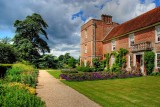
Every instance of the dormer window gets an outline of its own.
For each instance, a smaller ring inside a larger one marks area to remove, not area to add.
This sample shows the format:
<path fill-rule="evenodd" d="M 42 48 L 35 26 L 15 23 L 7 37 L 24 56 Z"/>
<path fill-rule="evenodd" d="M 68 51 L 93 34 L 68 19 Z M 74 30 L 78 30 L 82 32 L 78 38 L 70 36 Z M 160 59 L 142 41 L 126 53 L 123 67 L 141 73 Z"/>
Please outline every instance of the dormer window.
<path fill-rule="evenodd" d="M 114 40 L 112 40 L 112 50 L 113 52 L 116 48 L 116 41 Z"/>
<path fill-rule="evenodd" d="M 134 34 L 130 34 L 129 37 L 129 46 L 130 48 L 133 44 L 134 46 Z"/>
<path fill-rule="evenodd" d="M 160 42 L 160 26 L 157 26 L 156 29 L 156 42 Z"/>
<path fill-rule="evenodd" d="M 85 29 L 85 38 L 87 38 L 87 29 Z"/>

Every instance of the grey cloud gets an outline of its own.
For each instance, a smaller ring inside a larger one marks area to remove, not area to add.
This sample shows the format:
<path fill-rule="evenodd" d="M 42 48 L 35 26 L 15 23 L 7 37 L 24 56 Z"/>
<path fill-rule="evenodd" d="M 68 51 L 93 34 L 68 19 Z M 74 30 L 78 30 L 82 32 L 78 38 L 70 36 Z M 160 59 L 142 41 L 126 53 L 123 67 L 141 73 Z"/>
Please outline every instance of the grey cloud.
<path fill-rule="evenodd" d="M 139 0 L 86 0 L 35 0 L 0 0 L 0 14 L 1 12 L 0 21 L 0 28 L 6 28 L 11 30 L 9 31 L 15 32 L 15 28 L 13 26 L 14 21 L 17 20 L 22 20 L 28 15 L 30 15 L 35 12 L 41 14 L 44 19 L 48 24 L 49 26 L 47 30 L 46 30 L 48 34 L 50 40 L 46 40 L 51 48 L 55 48 L 54 51 L 57 51 L 57 54 L 61 52 L 67 52 L 67 51 L 74 55 L 74 53 L 78 54 L 79 50 L 80 39 L 80 27 L 84 22 L 79 18 L 74 19 L 76 20 L 72 20 L 72 15 L 80 11 L 81 10 L 83 10 L 83 14 L 87 19 L 92 17 L 97 18 L 99 18 L 101 14 L 109 14 L 113 16 L 114 21 L 121 23 L 122 22 L 134 17 L 142 12 L 146 11 L 154 7 L 154 6 L 151 1 L 153 0 L 147 0 L 147 3 L 144 3 L 142 6 L 137 4 L 140 4 Z M 104 6 L 102 10 L 99 9 L 94 6 L 97 5 L 101 5 L 104 4 Z M 140 11 L 139 8 L 143 8 Z M 74 33 L 78 33 L 79 35 L 78 35 Z M 77 46 L 76 48 L 72 46 Z"/>

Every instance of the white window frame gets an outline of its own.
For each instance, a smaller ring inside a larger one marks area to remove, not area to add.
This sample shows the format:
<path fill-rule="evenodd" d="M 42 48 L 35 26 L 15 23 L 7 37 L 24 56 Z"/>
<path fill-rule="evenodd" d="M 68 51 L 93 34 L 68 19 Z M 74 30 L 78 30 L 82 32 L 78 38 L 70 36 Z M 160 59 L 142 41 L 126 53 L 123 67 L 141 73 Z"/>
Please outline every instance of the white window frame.
<path fill-rule="evenodd" d="M 135 39 L 134 34 L 135 33 L 129 35 L 129 49 L 131 46 L 131 42 L 134 42 L 133 45 L 135 42 Z"/>
<path fill-rule="evenodd" d="M 87 45 L 85 45 L 85 53 L 87 53 Z"/>
<path fill-rule="evenodd" d="M 111 44 L 112 42 L 112 51 L 115 51 L 116 49 L 116 41 L 114 40 L 112 40 Z"/>
<path fill-rule="evenodd" d="M 160 38 L 160 25 L 155 27 L 155 41 L 156 43 L 160 43 L 160 40 L 158 41 L 158 37 Z M 159 35 L 159 36 L 158 35 Z"/>
<path fill-rule="evenodd" d="M 157 58 L 159 57 L 157 57 L 158 55 L 159 54 L 160 56 L 160 53 L 158 53 L 156 53 L 156 68 L 160 68 L 160 66 L 158 67 L 157 59 L 158 60 Z"/>
<path fill-rule="evenodd" d="M 85 29 L 85 37 L 86 39 L 88 35 L 87 34 L 87 29 Z"/>
<path fill-rule="evenodd" d="M 128 68 L 131 68 L 130 64 L 131 65 L 130 61 L 131 63 L 131 57 L 132 56 L 128 55 Z"/>

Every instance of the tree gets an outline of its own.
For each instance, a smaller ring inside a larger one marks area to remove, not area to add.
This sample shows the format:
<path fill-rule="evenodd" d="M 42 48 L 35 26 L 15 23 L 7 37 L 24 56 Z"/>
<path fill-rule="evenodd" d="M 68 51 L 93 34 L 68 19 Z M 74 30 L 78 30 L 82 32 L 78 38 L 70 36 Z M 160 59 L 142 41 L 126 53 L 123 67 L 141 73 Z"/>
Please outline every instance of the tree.
<path fill-rule="evenodd" d="M 11 38 L 7 37 L 3 38 L 0 40 L 0 43 L 6 44 L 10 44 L 11 42 Z"/>
<path fill-rule="evenodd" d="M 70 53 L 66 53 L 64 56 L 64 63 L 67 64 L 68 64 L 68 60 L 71 58 Z"/>
<path fill-rule="evenodd" d="M 54 56 L 50 54 L 45 54 L 47 55 L 42 55 L 42 56 L 39 60 L 39 67 L 42 68 L 58 68 L 58 64 L 56 63 L 58 63 L 58 59 Z"/>
<path fill-rule="evenodd" d="M 47 29 L 48 25 L 47 24 L 39 14 L 38 14 L 35 13 L 30 16 L 27 16 L 25 20 L 21 21 L 20 20 L 16 20 L 14 24 L 14 27 L 16 27 L 16 34 L 13 40 L 14 41 L 14 45 L 17 50 L 20 54 L 20 58 L 24 59 L 25 60 L 30 61 L 32 63 L 36 62 L 36 61 L 40 56 L 40 52 L 44 54 L 46 52 L 50 52 L 50 50 L 48 44 L 39 36 L 43 35 L 46 39 L 48 39 L 46 31 L 43 29 Z"/>
<path fill-rule="evenodd" d="M 17 60 L 16 56 L 17 58 L 16 53 L 14 49 L 11 45 L 7 44 L 0 43 L 0 63 L 9 63 L 9 64 L 14 62 Z"/>
<path fill-rule="evenodd" d="M 77 63 L 76 59 L 75 59 L 72 57 L 68 59 L 68 65 L 73 68 L 77 67 L 76 66 L 76 62 Z"/>
<path fill-rule="evenodd" d="M 59 61 L 63 61 L 64 59 L 64 55 L 61 55 L 58 57 Z"/>

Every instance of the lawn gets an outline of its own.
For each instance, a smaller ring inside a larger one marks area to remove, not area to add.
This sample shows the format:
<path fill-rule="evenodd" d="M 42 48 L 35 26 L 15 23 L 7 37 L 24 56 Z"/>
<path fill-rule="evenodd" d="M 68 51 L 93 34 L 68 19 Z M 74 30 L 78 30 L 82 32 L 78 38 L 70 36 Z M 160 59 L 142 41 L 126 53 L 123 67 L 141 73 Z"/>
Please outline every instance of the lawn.
<path fill-rule="evenodd" d="M 59 79 L 59 75 L 61 74 L 61 70 L 47 70 L 48 74 L 49 73 L 57 79 Z"/>
<path fill-rule="evenodd" d="M 63 80 L 61 81 L 64 83 L 73 88 L 81 93 L 85 95 L 92 100 L 96 102 L 105 107 L 109 106 L 116 107 L 144 107 L 142 106 L 149 107 L 156 107 L 160 106 L 160 76 L 146 76 L 148 77 L 129 78 L 123 79 L 105 80 L 90 81 L 76 82 L 70 82 Z"/>

